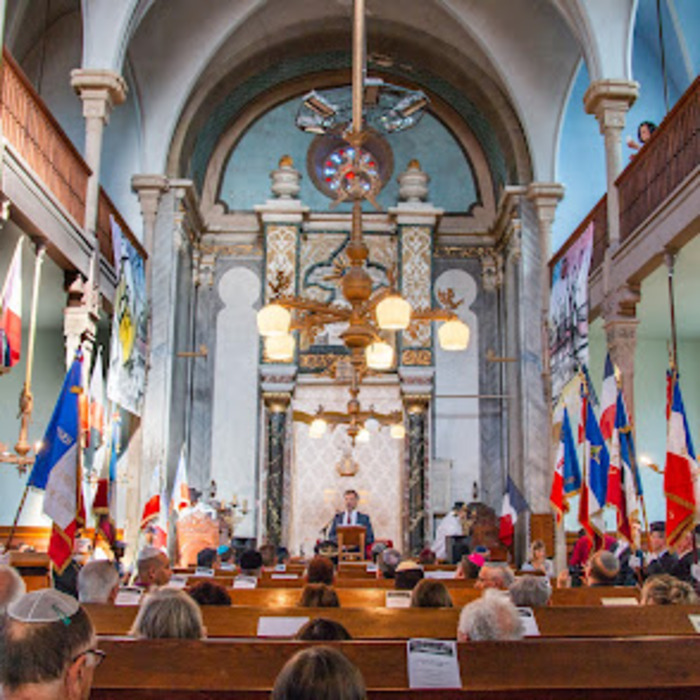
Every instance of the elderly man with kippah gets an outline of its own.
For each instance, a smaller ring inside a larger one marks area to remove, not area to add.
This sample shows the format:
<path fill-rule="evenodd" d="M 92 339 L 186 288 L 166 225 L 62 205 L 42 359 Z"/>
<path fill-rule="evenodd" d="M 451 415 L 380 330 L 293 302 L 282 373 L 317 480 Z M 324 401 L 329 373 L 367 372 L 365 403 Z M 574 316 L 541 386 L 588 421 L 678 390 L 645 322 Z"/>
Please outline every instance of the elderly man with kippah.
<path fill-rule="evenodd" d="M 134 584 L 147 590 L 148 591 L 168 584 L 172 576 L 172 571 L 169 557 L 162 550 L 147 544 L 139 553 L 137 560 L 137 577 Z"/>
<path fill-rule="evenodd" d="M 7 612 L 0 622 L 0 683 L 4 700 L 87 700 L 90 694 L 94 670 L 104 657 L 104 653 L 97 648 L 94 628 L 86 612 L 75 599 L 54 589 L 43 589 L 26 594 L 9 605 Z"/>

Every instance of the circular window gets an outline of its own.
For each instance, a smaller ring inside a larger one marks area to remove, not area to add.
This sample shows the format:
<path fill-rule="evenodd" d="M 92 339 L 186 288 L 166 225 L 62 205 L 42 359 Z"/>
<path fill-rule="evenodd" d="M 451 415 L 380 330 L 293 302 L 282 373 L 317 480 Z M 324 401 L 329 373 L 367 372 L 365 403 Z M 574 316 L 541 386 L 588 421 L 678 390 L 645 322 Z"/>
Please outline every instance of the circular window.
<path fill-rule="evenodd" d="M 324 134 L 316 137 L 309 148 L 307 156 L 307 168 L 312 182 L 323 194 L 332 199 L 336 199 L 339 188 L 345 184 L 349 185 L 354 173 L 346 168 L 355 156 L 354 148 L 337 134 Z M 360 158 L 365 171 L 369 177 L 380 180 L 380 191 L 391 177 L 393 170 L 393 157 L 391 149 L 385 139 L 375 132 L 369 131 L 360 153 Z M 370 180 L 362 184 L 363 188 L 368 191 L 370 187 Z"/>

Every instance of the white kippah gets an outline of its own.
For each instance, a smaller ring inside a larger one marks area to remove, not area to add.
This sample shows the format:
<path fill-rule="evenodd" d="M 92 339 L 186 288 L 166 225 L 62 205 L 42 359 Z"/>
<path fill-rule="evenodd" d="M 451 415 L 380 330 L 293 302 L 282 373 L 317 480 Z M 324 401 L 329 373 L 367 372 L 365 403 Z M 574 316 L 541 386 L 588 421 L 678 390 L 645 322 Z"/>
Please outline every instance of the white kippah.
<path fill-rule="evenodd" d="M 8 617 L 23 623 L 49 623 L 59 621 L 69 624 L 70 618 L 78 612 L 80 605 L 76 599 L 55 589 L 42 589 L 27 593 L 9 605 L 7 611 Z"/>
<path fill-rule="evenodd" d="M 158 548 L 151 545 L 145 545 L 140 551 L 138 555 L 137 561 L 140 562 L 160 556 L 164 552 Z"/>

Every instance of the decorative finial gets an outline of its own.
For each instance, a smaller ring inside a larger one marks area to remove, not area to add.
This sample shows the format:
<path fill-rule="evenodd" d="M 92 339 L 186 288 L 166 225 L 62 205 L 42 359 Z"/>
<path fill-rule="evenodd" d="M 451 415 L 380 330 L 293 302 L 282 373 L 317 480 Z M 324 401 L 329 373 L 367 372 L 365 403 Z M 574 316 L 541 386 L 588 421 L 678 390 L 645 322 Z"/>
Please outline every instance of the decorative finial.
<path fill-rule="evenodd" d="M 294 164 L 291 155 L 285 154 L 280 158 L 278 166 L 280 168 L 292 168 Z"/>
<path fill-rule="evenodd" d="M 416 170 L 421 171 L 421 165 L 418 159 L 411 159 L 408 164 L 407 169 L 408 170 Z"/>

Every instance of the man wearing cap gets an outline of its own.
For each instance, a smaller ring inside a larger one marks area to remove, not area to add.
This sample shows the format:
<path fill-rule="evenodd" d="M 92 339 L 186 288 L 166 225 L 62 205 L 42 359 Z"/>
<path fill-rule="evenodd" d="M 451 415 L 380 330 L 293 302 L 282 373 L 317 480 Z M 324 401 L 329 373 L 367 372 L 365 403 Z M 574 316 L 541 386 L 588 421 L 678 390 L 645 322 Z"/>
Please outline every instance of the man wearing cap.
<path fill-rule="evenodd" d="M 646 558 L 644 573 L 646 577 L 657 574 L 664 573 L 673 575 L 677 565 L 678 558 L 668 550 L 666 542 L 665 525 L 663 521 L 652 522 L 649 528 L 649 552 Z"/>
<path fill-rule="evenodd" d="M 361 526 L 365 527 L 365 545 L 371 545 L 374 541 L 374 533 L 369 515 L 362 513 L 357 510 L 359 499 L 359 495 L 355 489 L 349 489 L 344 492 L 344 510 L 339 512 L 335 515 L 329 532 L 328 539 L 334 542 L 337 542 L 337 527 L 342 526 Z"/>
<path fill-rule="evenodd" d="M 166 585 L 170 581 L 172 574 L 169 557 L 161 550 L 150 545 L 146 545 L 139 553 L 137 561 L 137 578 L 134 584 L 148 590 Z"/>
<path fill-rule="evenodd" d="M 86 612 L 75 599 L 54 589 L 42 589 L 26 594 L 11 604 L 0 624 L 0 682 L 4 700 L 87 700 L 90 694 L 94 670 L 104 657 L 104 653 L 97 648 L 94 629 Z"/>
<path fill-rule="evenodd" d="M 396 569 L 394 579 L 394 586 L 396 590 L 413 590 L 418 583 L 424 578 L 424 570 L 422 566 L 413 560 L 406 560 L 399 563 Z"/>

